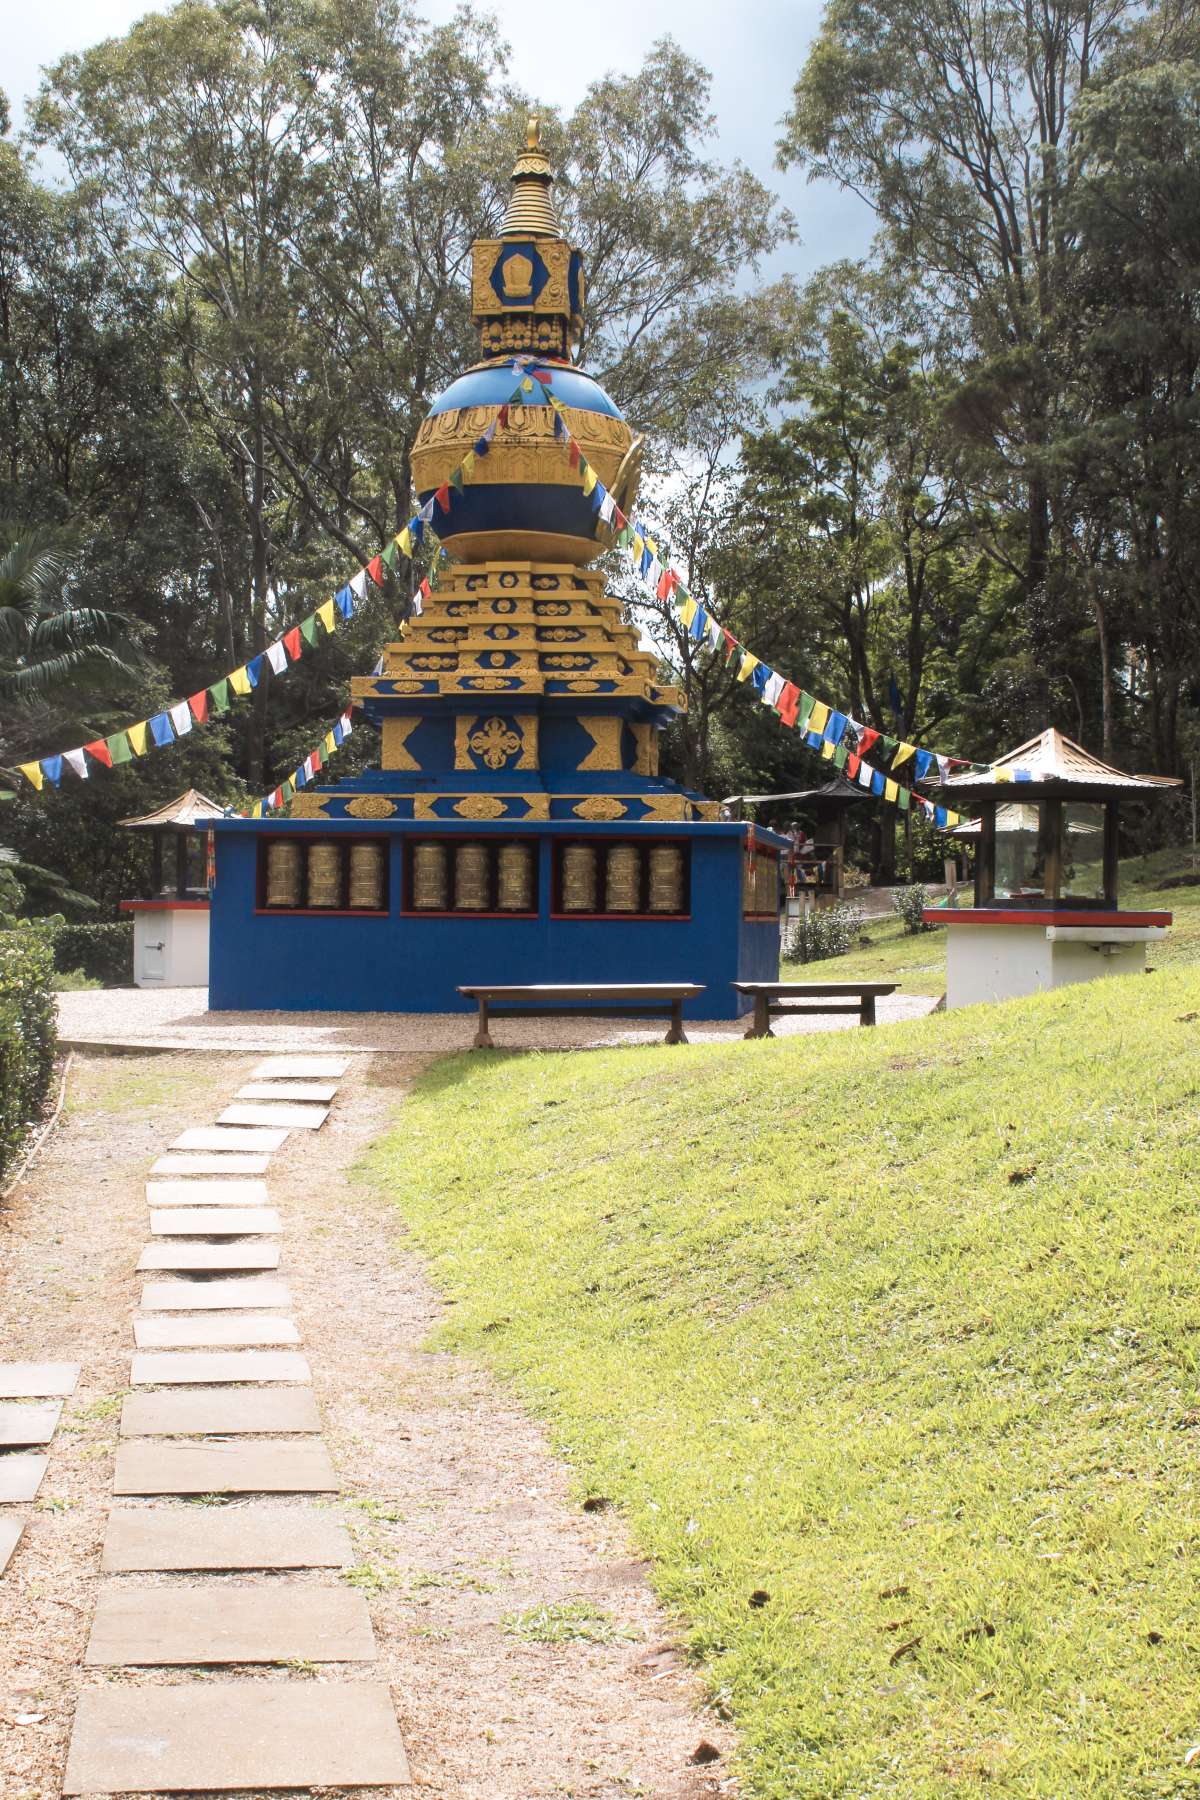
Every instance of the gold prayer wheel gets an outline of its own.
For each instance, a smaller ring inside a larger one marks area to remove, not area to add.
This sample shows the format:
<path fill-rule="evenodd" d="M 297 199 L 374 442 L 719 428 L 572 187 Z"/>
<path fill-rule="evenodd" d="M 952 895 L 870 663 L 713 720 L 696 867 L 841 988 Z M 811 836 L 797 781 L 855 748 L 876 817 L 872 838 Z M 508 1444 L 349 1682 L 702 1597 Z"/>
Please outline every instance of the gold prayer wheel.
<path fill-rule="evenodd" d="M 435 840 L 416 844 L 413 854 L 413 888 L 412 903 L 414 910 L 446 911 L 448 906 L 448 861 L 446 844 Z"/>
<path fill-rule="evenodd" d="M 531 911 L 533 904 L 533 852 L 531 846 L 517 843 L 503 845 L 499 851 L 498 864 L 498 907 L 504 911 Z"/>
<path fill-rule="evenodd" d="M 376 843 L 352 844 L 350 851 L 349 904 L 351 908 L 379 911 L 383 909 L 383 880 L 384 872 L 383 847 Z"/>
<path fill-rule="evenodd" d="M 651 848 L 649 862 L 649 908 L 652 913 L 681 913 L 684 909 L 684 866 L 682 848 L 672 845 L 656 845 Z"/>
<path fill-rule="evenodd" d="M 338 844 L 327 842 L 310 844 L 308 851 L 308 906 L 316 908 L 338 908 L 341 895 L 341 861 Z"/>
<path fill-rule="evenodd" d="M 742 909 L 744 914 L 751 914 L 755 909 L 755 863 L 749 851 L 745 851 L 743 855 L 742 868 Z"/>
<path fill-rule="evenodd" d="M 754 911 L 761 914 L 777 914 L 779 908 L 777 863 L 775 857 L 760 852 L 756 863 Z"/>
<path fill-rule="evenodd" d="M 266 903 L 267 907 L 298 907 L 300 903 L 302 859 L 300 842 L 295 840 L 276 840 L 268 844 L 266 868 L 267 872 Z"/>
<path fill-rule="evenodd" d="M 562 905 L 565 912 L 595 912 L 597 895 L 597 851 L 592 845 L 572 844 L 565 847 L 562 862 Z"/>
<path fill-rule="evenodd" d="M 640 904 L 641 874 L 641 861 L 638 849 L 635 845 L 613 845 L 607 851 L 605 878 L 605 909 L 610 912 L 638 912 Z"/>
<path fill-rule="evenodd" d="M 486 844 L 468 843 L 457 846 L 455 855 L 454 878 L 454 910 L 486 911 L 488 907 L 488 852 Z"/>

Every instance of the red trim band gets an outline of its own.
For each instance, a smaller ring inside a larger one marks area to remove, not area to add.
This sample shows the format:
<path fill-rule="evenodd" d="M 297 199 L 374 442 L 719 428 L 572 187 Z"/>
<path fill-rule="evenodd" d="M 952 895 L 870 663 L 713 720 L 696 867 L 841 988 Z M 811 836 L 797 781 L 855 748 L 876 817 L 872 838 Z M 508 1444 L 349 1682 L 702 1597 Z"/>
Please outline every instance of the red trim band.
<path fill-rule="evenodd" d="M 946 924 L 1072 926 L 1090 926 L 1114 928 L 1167 927 L 1172 924 L 1173 914 L 1163 912 L 1121 912 L 1105 910 L 1051 909 L 926 908 L 922 916 L 927 924 Z"/>
<path fill-rule="evenodd" d="M 164 898 L 150 900 L 122 900 L 119 904 L 119 910 L 132 912 L 139 911 L 209 910 L 210 904 L 208 900 L 186 900 Z"/>

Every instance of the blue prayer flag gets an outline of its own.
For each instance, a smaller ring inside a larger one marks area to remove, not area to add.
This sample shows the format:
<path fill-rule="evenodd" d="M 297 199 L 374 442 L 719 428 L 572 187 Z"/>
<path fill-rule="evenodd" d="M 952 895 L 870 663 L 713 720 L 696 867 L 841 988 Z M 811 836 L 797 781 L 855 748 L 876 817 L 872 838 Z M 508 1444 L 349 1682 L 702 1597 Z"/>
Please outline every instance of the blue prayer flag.
<path fill-rule="evenodd" d="M 56 785 L 60 784 L 63 767 L 63 756 L 59 754 L 41 759 L 41 767 L 47 779 Z"/>
<path fill-rule="evenodd" d="M 156 746 L 163 747 L 170 745 L 174 740 L 174 733 L 167 713 L 163 712 L 151 717 L 148 722 L 150 731 Z"/>
<path fill-rule="evenodd" d="M 885 789 L 885 779 L 882 773 L 877 770 L 873 770 L 871 778 L 871 791 L 874 796 L 883 796 Z"/>
<path fill-rule="evenodd" d="M 259 675 L 264 661 L 264 653 L 260 653 L 248 662 L 245 666 L 248 679 L 252 687 L 257 687 Z"/>
<path fill-rule="evenodd" d="M 830 715 L 824 729 L 824 737 L 835 745 L 839 744 L 845 732 L 848 721 L 847 716 L 835 710 Z"/>
<path fill-rule="evenodd" d="M 335 601 L 343 618 L 349 620 L 353 615 L 354 608 L 352 591 L 348 585 L 342 588 L 335 596 Z"/>
<path fill-rule="evenodd" d="M 947 821 L 947 809 L 943 806 L 935 806 L 935 820 L 938 827 L 945 828 Z"/>
<path fill-rule="evenodd" d="M 934 759 L 932 753 L 922 749 L 917 749 L 915 759 L 916 778 L 919 780 L 925 777 Z"/>

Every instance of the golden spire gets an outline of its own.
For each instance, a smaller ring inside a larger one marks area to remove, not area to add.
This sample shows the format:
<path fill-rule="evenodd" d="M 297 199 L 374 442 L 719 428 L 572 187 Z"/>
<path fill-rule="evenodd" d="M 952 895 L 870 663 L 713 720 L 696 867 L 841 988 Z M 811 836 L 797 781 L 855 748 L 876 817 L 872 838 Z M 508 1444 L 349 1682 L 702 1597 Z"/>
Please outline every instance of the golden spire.
<path fill-rule="evenodd" d="M 561 239 L 561 231 L 550 195 L 550 186 L 554 179 L 548 156 L 540 147 L 540 119 L 535 115 L 528 118 L 526 147 L 517 158 L 512 171 L 512 193 L 501 230 L 501 237 L 526 236 Z"/>

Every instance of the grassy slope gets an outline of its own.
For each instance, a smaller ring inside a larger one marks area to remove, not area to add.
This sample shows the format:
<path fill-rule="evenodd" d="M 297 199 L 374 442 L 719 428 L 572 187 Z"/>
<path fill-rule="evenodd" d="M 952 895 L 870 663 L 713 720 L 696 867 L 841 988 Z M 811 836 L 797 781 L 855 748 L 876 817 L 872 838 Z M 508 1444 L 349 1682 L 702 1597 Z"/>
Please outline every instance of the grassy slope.
<path fill-rule="evenodd" d="M 644 1048 L 569 1056 L 461 1056 L 435 1065 L 360 1175 L 387 1188 L 457 1304 L 446 1340 L 488 1359 L 547 1417 L 583 1488 L 621 1501 L 709 1677 L 744 1732 L 746 1793 L 773 1800 L 844 1796 L 1167 1796 L 1200 1790 L 1182 1757 L 1200 1735 L 1200 1676 L 1195 1657 L 1199 1317 L 1195 1196 L 1200 969 L 1124 978 L 859 1034 L 687 1050 Z"/>
<path fill-rule="evenodd" d="M 898 980 L 906 994 L 940 996 L 945 990 L 945 932 L 941 929 L 917 935 L 906 934 L 899 920 L 889 917 L 869 922 L 866 934 L 869 941 L 826 967 L 785 964 L 781 973 L 784 978 Z M 1150 948 L 1150 961 L 1154 966 L 1200 963 L 1200 887 L 1165 890 L 1161 886 L 1162 879 L 1191 867 L 1189 859 L 1176 849 L 1124 862 L 1121 871 L 1121 906 L 1128 910 L 1167 910 L 1174 914 L 1174 925 L 1168 939 Z"/>

